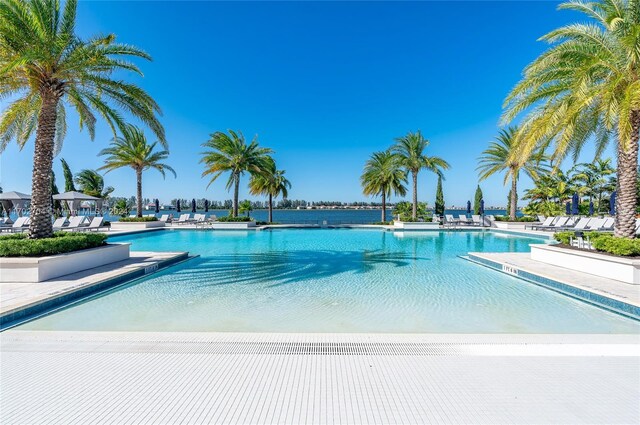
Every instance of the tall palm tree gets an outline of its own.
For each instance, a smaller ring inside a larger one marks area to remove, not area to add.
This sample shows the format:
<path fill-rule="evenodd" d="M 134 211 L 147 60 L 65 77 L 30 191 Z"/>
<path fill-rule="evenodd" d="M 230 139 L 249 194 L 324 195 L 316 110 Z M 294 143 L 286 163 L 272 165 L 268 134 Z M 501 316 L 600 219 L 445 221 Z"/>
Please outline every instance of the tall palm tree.
<path fill-rule="evenodd" d="M 510 203 L 510 219 L 515 220 L 516 218 L 518 196 L 517 189 L 517 184 L 521 170 L 524 171 L 528 176 L 534 180 L 537 178 L 539 172 L 546 169 L 542 163 L 543 155 L 539 152 L 533 153 L 527 157 L 518 156 L 515 152 L 517 148 L 517 141 L 518 131 L 517 127 L 509 127 L 500 131 L 494 142 L 491 142 L 488 148 L 482 152 L 477 169 L 479 172 L 479 177 L 481 181 L 499 172 L 505 172 L 504 179 L 504 185 L 511 178 Z"/>
<path fill-rule="evenodd" d="M 122 136 L 115 137 L 112 141 L 110 147 L 104 149 L 98 154 L 101 156 L 106 156 L 104 165 L 98 170 L 107 170 L 107 172 L 124 167 L 130 167 L 135 171 L 137 184 L 136 189 L 136 200 L 137 216 L 142 218 L 142 173 L 151 168 L 155 169 L 160 172 L 164 179 L 166 170 L 170 172 L 176 177 L 176 172 L 167 164 L 160 162 L 168 158 L 169 152 L 166 150 L 154 151 L 158 142 L 148 144 L 144 133 L 138 128 L 131 125 L 126 125 L 122 132 Z"/>
<path fill-rule="evenodd" d="M 200 162 L 205 164 L 205 170 L 201 176 L 211 176 L 209 185 L 215 181 L 222 173 L 229 172 L 229 178 L 226 185 L 227 190 L 233 187 L 234 191 L 232 213 L 233 218 L 238 216 L 238 205 L 239 187 L 241 176 L 246 172 L 257 174 L 265 172 L 269 167 L 272 160 L 269 155 L 273 153 L 272 149 L 260 147 L 257 140 L 257 135 L 248 145 L 242 133 L 228 130 L 228 134 L 221 132 L 214 132 L 208 141 L 204 143 L 203 147 L 211 149 L 202 153 L 202 158 Z"/>
<path fill-rule="evenodd" d="M 126 58 L 131 57 L 151 59 L 146 53 L 130 45 L 115 43 L 115 35 L 97 36 L 84 41 L 75 32 L 77 0 L 67 0 L 62 9 L 60 0 L 1 0 L 0 6 L 0 97 L 13 99 L 0 118 L 0 152 L 14 138 L 22 148 L 35 132 L 35 149 L 33 161 L 30 238 L 52 237 L 51 173 L 53 157 L 60 150 L 66 131 L 66 105 L 71 106 L 78 115 L 80 128 L 86 127 L 92 139 L 95 133 L 96 115 L 100 115 L 110 126 L 114 133 L 125 125 L 119 109 L 134 116 L 149 126 L 164 144 L 165 140 L 164 131 L 156 116 L 160 111 L 155 101 L 139 87 L 122 80 L 122 71 L 130 71 L 142 75 L 138 67 Z"/>
<path fill-rule="evenodd" d="M 407 176 L 398 157 L 388 150 L 373 153 L 366 163 L 360 179 L 364 194 L 368 196 L 381 196 L 382 203 L 381 222 L 386 222 L 386 203 L 387 199 L 393 193 L 399 196 L 406 196 L 406 190 Z"/>
<path fill-rule="evenodd" d="M 575 179 L 582 183 L 587 189 L 587 193 L 590 201 L 596 200 L 596 210 L 600 212 L 603 193 L 610 187 L 610 178 L 616 171 L 612 164 L 611 158 L 603 159 L 599 158 L 591 163 L 578 164 L 581 169 L 575 176 Z"/>
<path fill-rule="evenodd" d="M 273 223 L 273 199 L 281 195 L 285 198 L 288 196 L 288 191 L 291 187 L 291 183 L 285 176 L 285 170 L 277 170 L 275 161 L 271 160 L 267 169 L 261 173 L 256 173 L 252 175 L 249 184 L 250 193 L 254 195 L 268 195 L 268 221 Z"/>
<path fill-rule="evenodd" d="M 401 164 L 407 171 L 411 173 L 413 186 L 412 213 L 413 220 L 417 220 L 417 192 L 418 174 L 423 168 L 442 176 L 442 171 L 449 168 L 449 164 L 442 158 L 435 156 L 427 156 L 424 152 L 430 142 L 423 137 L 419 130 L 416 132 L 410 132 L 404 136 L 396 139 L 396 143 L 392 148 L 392 152 L 398 156 Z"/>
<path fill-rule="evenodd" d="M 509 122 L 525 111 L 529 112 L 523 120 L 523 129 L 527 137 L 522 139 L 522 152 L 534 151 L 539 140 L 552 136 L 556 156 L 560 158 L 572 151 L 575 157 L 588 140 L 595 136 L 597 152 L 601 153 L 612 138 L 616 140 L 618 164 L 618 191 L 615 236 L 635 238 L 636 184 L 640 130 L 640 39 L 640 0 L 599 0 L 593 1 L 574 0 L 561 4 L 559 8 L 581 12 L 591 19 L 591 23 L 566 25 L 545 35 L 542 39 L 554 45 L 524 69 L 524 77 L 506 98 L 504 120 Z"/>
<path fill-rule="evenodd" d="M 115 190 L 112 186 L 104 187 L 104 177 L 94 170 L 85 169 L 76 174 L 74 181 L 79 187 L 80 191 L 85 194 L 103 199 L 105 199 Z"/>

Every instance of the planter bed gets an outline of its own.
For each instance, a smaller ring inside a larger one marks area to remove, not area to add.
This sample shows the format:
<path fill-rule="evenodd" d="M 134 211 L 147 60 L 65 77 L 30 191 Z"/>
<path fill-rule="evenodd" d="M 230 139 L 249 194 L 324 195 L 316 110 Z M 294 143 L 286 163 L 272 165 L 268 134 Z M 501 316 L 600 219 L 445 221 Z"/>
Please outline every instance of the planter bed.
<path fill-rule="evenodd" d="M 545 245 L 531 244 L 531 259 L 536 261 L 615 280 L 636 285 L 640 285 L 640 259 L 636 258 L 628 258 L 602 253 L 550 245 Z"/>
<path fill-rule="evenodd" d="M 116 221 L 111 223 L 111 230 L 124 231 L 137 230 L 141 230 L 151 228 L 158 228 L 165 227 L 165 223 L 162 221 L 156 220 L 158 221 L 152 221 L 130 222 L 124 222 Z"/>
<path fill-rule="evenodd" d="M 76 251 L 63 254 L 41 257 L 6 257 L 0 258 L 0 282 L 5 283 L 11 282 L 20 283 L 33 283 L 40 282 L 81 271 L 128 259 L 130 254 L 130 243 L 110 244 L 94 248 Z"/>
<path fill-rule="evenodd" d="M 208 227 L 217 230 L 244 230 L 256 227 L 256 221 L 242 222 L 219 222 L 217 221 L 210 224 Z"/>
<path fill-rule="evenodd" d="M 401 230 L 439 230 L 441 225 L 437 222 L 412 222 L 394 221 L 392 226 L 396 229 Z"/>
<path fill-rule="evenodd" d="M 493 221 L 493 226 L 499 229 L 512 230 L 530 230 L 529 228 L 536 225 L 540 225 L 540 223 L 530 222 L 517 222 L 497 221 Z"/>

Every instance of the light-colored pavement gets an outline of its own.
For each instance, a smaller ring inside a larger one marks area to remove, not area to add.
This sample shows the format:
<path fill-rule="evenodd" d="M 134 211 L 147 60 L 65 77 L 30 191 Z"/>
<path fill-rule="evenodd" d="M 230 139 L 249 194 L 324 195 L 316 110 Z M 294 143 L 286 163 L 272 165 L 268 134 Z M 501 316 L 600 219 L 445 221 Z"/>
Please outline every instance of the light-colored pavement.
<path fill-rule="evenodd" d="M 389 424 L 462 423 L 466 424 L 577 423 L 635 424 L 640 422 L 640 357 L 639 335 L 396 335 L 374 334 L 275 334 L 52 332 L 8 331 L 0 334 L 2 361 L 0 365 L 0 412 L 3 424 L 175 423 L 330 424 Z"/>

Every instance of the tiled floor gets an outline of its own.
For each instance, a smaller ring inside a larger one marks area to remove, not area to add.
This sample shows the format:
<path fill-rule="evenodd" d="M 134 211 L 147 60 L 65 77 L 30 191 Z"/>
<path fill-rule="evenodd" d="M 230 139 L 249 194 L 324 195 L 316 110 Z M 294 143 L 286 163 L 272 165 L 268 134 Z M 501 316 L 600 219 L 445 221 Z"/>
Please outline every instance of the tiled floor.
<path fill-rule="evenodd" d="M 42 282 L 34 283 L 0 283 L 0 314 L 6 314 L 51 298 L 60 296 L 83 288 L 88 287 L 112 278 L 127 274 L 135 270 L 143 269 L 181 257 L 186 257 L 187 253 L 183 252 L 154 252 L 132 251 L 128 260 L 118 262 L 79 272 Z"/>
<path fill-rule="evenodd" d="M 109 423 L 145 423 L 362 424 L 488 423 L 492 424 L 545 423 L 640 423 L 640 337 L 636 335 L 449 335 L 158 333 L 42 332 L 8 331 L 0 334 L 0 413 L 3 424 L 59 423 L 70 424 Z"/>
<path fill-rule="evenodd" d="M 477 253 L 475 252 L 471 255 L 502 264 L 510 265 L 522 270 L 592 292 L 637 306 L 640 306 L 640 285 L 634 285 L 585 273 L 551 265 L 530 259 L 530 253 Z"/>

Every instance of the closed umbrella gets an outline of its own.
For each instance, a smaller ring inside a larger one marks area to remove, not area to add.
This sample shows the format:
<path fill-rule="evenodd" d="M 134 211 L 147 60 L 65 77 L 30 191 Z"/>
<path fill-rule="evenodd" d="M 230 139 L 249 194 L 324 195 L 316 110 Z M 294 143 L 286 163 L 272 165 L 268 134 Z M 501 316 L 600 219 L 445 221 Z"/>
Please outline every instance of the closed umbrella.
<path fill-rule="evenodd" d="M 484 215 L 484 201 L 485 200 L 481 199 L 480 204 L 480 208 L 479 213 L 480 215 Z"/>
<path fill-rule="evenodd" d="M 208 212 L 209 208 L 209 202 L 210 201 L 206 200 L 204 202 L 204 211 L 207 212 Z"/>
<path fill-rule="evenodd" d="M 566 206 L 565 211 L 566 215 L 570 215 L 571 213 L 571 202 L 566 202 L 565 208 Z"/>
<path fill-rule="evenodd" d="M 179 214 L 181 212 L 181 208 L 180 201 L 179 198 L 176 202 L 176 210 Z"/>
<path fill-rule="evenodd" d="M 194 213 L 196 212 L 196 200 L 194 199 L 192 199 L 191 205 L 192 209 L 191 207 L 191 212 Z"/>
<path fill-rule="evenodd" d="M 159 213 L 160 209 L 159 201 L 156 197 L 155 202 L 155 212 L 156 214 Z"/>
<path fill-rule="evenodd" d="M 469 201 L 467 201 L 467 214 L 470 214 L 471 212 L 471 202 Z"/>
<path fill-rule="evenodd" d="M 612 193 L 610 199 L 610 215 L 615 215 L 616 205 L 615 206 L 616 202 L 617 192 L 615 191 L 613 192 Z"/>
<path fill-rule="evenodd" d="M 578 210 L 580 199 L 578 194 L 576 193 L 574 193 L 572 199 L 572 209 L 571 214 L 574 215 L 578 215 Z"/>
<path fill-rule="evenodd" d="M 592 201 L 590 201 L 589 206 L 589 214 L 591 217 L 594 213 L 594 205 Z"/>

